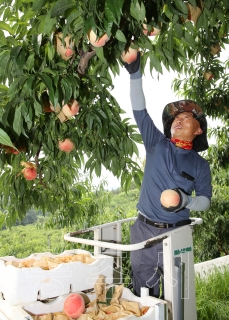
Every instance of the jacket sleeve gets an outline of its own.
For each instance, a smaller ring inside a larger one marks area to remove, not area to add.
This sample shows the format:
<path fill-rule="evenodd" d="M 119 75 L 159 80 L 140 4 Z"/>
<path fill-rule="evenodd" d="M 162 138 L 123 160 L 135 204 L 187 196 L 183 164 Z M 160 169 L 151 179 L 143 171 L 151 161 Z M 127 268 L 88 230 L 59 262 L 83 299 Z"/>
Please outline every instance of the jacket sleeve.
<path fill-rule="evenodd" d="M 142 83 L 142 76 L 139 70 L 138 72 L 130 75 L 130 96 L 131 104 L 135 120 L 142 136 L 143 141 L 146 149 L 151 149 L 160 139 L 164 138 L 164 134 L 156 127 L 152 119 L 148 113 L 146 107 L 145 97 L 144 95 Z"/>

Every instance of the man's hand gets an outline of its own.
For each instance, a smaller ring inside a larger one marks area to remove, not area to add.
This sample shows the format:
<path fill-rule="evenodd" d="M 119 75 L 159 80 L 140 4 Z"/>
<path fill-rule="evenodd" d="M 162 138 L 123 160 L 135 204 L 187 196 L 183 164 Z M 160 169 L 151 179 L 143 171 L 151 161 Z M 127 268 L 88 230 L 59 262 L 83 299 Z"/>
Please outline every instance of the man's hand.
<path fill-rule="evenodd" d="M 162 192 L 161 197 L 160 199 L 162 208 L 167 211 L 172 212 L 176 212 L 180 210 L 185 207 L 188 203 L 189 202 L 188 195 L 178 188 L 174 188 L 176 189 L 168 189 Z"/>
<path fill-rule="evenodd" d="M 125 62 L 123 62 L 124 67 L 126 68 L 130 75 L 131 74 L 135 73 L 139 70 L 140 64 L 140 59 L 141 53 L 139 52 L 138 51 L 137 56 L 136 60 L 135 60 L 131 63 L 129 64 Z"/>

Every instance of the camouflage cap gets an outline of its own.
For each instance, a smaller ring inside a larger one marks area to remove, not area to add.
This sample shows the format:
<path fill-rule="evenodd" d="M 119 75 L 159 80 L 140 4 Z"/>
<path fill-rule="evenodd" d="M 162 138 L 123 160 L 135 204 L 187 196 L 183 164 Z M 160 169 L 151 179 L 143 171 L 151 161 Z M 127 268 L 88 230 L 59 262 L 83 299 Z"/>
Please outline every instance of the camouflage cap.
<path fill-rule="evenodd" d="M 207 132 L 207 123 L 206 118 L 201 108 L 195 101 L 191 100 L 180 100 L 167 104 L 165 107 L 163 111 L 162 118 L 164 130 L 164 134 L 168 137 L 166 138 L 171 138 L 171 126 L 174 119 L 177 115 L 178 114 L 184 112 L 192 112 L 194 116 L 195 119 L 199 121 L 201 129 L 203 130 L 202 134 L 198 135 L 193 141 L 193 149 L 198 152 L 208 149 Z"/>

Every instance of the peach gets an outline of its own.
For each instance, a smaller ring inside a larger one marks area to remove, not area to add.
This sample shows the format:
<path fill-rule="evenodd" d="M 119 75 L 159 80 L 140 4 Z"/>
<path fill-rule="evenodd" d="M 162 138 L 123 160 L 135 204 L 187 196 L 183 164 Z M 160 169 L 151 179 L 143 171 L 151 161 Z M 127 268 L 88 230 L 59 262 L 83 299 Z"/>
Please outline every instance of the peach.
<path fill-rule="evenodd" d="M 62 111 L 66 117 L 70 118 L 71 117 L 77 114 L 78 114 L 79 110 L 80 107 L 78 102 L 77 100 L 73 100 L 73 101 L 68 103 L 63 106 Z"/>
<path fill-rule="evenodd" d="M 136 60 L 137 58 L 138 50 L 133 48 L 129 47 L 127 50 L 122 52 L 121 59 L 122 59 L 124 63 L 125 62 L 129 64 Z"/>
<path fill-rule="evenodd" d="M 67 137 L 67 139 L 60 141 L 59 142 L 59 148 L 62 152 L 63 151 L 67 153 L 70 153 L 75 147 L 74 143 L 70 140 L 72 139 L 68 139 Z"/>
<path fill-rule="evenodd" d="M 71 293 L 66 299 L 64 303 L 64 307 L 63 310 L 66 314 L 68 316 L 72 318 L 77 318 L 81 316 L 85 310 L 85 303 L 83 297 L 79 294 L 75 293 Z"/>
<path fill-rule="evenodd" d="M 87 37 L 88 39 L 91 44 L 95 47 L 100 47 L 104 46 L 109 39 L 108 35 L 105 33 L 100 37 L 98 39 L 98 37 L 92 29 L 88 32 Z"/>
<path fill-rule="evenodd" d="M 203 75 L 205 79 L 209 81 L 213 79 L 214 78 L 214 74 L 211 72 L 205 72 Z"/>
<path fill-rule="evenodd" d="M 216 44 L 218 45 L 212 46 L 210 48 L 210 52 L 213 56 L 219 53 L 220 53 L 221 49 L 220 45 Z"/>
<path fill-rule="evenodd" d="M 65 46 L 62 42 L 62 38 L 63 34 L 62 33 L 58 33 L 57 35 L 56 33 L 56 49 L 59 54 L 60 54 L 61 58 L 65 60 L 69 60 L 72 56 L 74 53 L 73 49 L 72 48 L 73 44 L 69 36 L 67 36 L 64 38 Z"/>
<path fill-rule="evenodd" d="M 155 36 L 159 34 L 161 30 L 154 27 L 153 26 L 149 32 L 147 24 L 143 24 L 143 33 L 146 35 L 151 36 Z"/>
<path fill-rule="evenodd" d="M 36 179 L 37 175 L 37 170 L 34 168 L 25 168 L 22 170 L 23 176 L 24 176 L 26 180 L 32 180 Z"/>
<path fill-rule="evenodd" d="M 10 154 L 8 153 L 13 154 L 19 154 L 20 151 L 15 149 L 15 148 L 9 146 L 5 146 L 3 147 L 5 151 L 5 153 L 7 153 Z"/>
<path fill-rule="evenodd" d="M 53 106 L 49 101 L 45 101 L 43 107 L 43 111 L 46 112 L 53 112 L 54 111 L 54 107 Z"/>
<path fill-rule="evenodd" d="M 161 194 L 160 200 L 163 206 L 167 208 L 172 207 L 170 206 L 175 207 L 179 204 L 180 200 L 180 196 L 179 195 L 176 191 L 171 189 L 164 190 Z"/>

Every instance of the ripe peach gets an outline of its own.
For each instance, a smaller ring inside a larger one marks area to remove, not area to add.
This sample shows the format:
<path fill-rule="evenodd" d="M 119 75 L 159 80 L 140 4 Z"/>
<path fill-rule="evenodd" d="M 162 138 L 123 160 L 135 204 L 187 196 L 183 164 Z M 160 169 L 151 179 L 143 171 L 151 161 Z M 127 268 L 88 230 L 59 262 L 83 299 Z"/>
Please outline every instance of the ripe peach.
<path fill-rule="evenodd" d="M 155 36 L 159 34 L 161 30 L 154 27 L 153 26 L 149 32 L 147 24 L 143 24 L 143 33 L 146 35 L 151 36 Z"/>
<path fill-rule="evenodd" d="M 8 146 L 3 146 L 3 147 L 5 151 L 5 153 L 10 154 L 8 153 L 12 154 L 16 154 L 14 155 L 19 154 L 19 150 L 16 150 L 15 148 Z"/>
<path fill-rule="evenodd" d="M 121 57 L 121 59 L 125 62 L 129 64 L 136 60 L 137 58 L 138 50 L 130 47 L 126 50 L 128 51 L 123 51 Z"/>
<path fill-rule="evenodd" d="M 72 318 L 76 318 L 80 317 L 85 310 L 85 303 L 83 297 L 79 294 L 75 293 L 71 293 L 66 299 L 64 303 L 64 307 L 63 310 L 66 314 L 68 316 Z"/>
<path fill-rule="evenodd" d="M 53 105 L 47 101 L 46 101 L 43 106 L 43 111 L 46 112 L 53 112 L 54 110 L 53 109 Z"/>
<path fill-rule="evenodd" d="M 64 38 L 65 46 L 62 42 L 62 38 L 63 34 L 62 33 L 58 33 L 57 35 L 56 33 L 56 49 L 57 51 L 64 60 L 69 60 L 72 56 L 74 53 L 73 49 L 72 48 L 73 44 L 69 36 L 67 36 Z"/>
<path fill-rule="evenodd" d="M 160 200 L 163 206 L 167 208 L 171 206 L 174 207 L 175 207 L 179 204 L 180 200 L 180 196 L 179 195 L 176 191 L 171 189 L 164 190 L 161 194 Z"/>
<path fill-rule="evenodd" d="M 79 104 L 77 100 L 74 100 L 68 103 L 63 106 L 62 111 L 66 117 L 70 118 L 71 117 L 77 114 L 78 114 L 80 106 L 79 105 Z"/>
<path fill-rule="evenodd" d="M 22 171 L 23 174 L 26 180 L 32 180 L 36 179 L 37 175 L 37 170 L 34 168 L 24 168 Z"/>
<path fill-rule="evenodd" d="M 59 148 L 60 150 L 65 152 L 70 153 L 75 147 L 74 143 L 68 138 L 67 139 L 60 141 L 59 142 Z"/>
<path fill-rule="evenodd" d="M 95 47 L 100 47 L 104 46 L 109 39 L 108 35 L 105 33 L 100 37 L 98 38 L 94 31 L 92 29 L 88 32 L 87 37 L 88 39 L 91 44 Z"/>

